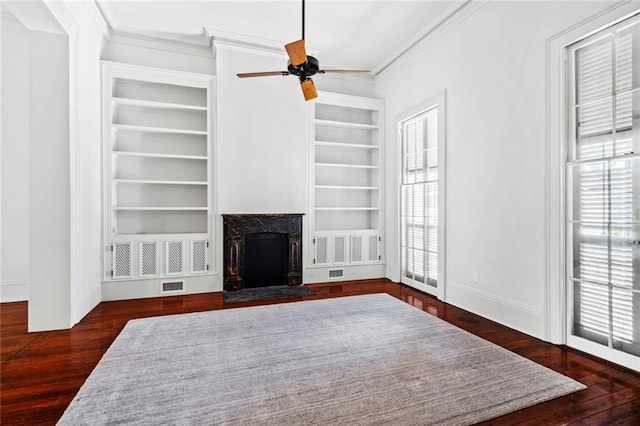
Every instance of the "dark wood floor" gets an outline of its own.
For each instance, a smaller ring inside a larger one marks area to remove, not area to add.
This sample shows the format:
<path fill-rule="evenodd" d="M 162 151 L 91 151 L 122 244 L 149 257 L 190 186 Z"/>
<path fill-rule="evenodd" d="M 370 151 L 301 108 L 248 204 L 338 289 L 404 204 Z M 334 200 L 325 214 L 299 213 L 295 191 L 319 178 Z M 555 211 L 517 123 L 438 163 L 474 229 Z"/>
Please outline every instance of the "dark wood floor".
<path fill-rule="evenodd" d="M 509 414 L 485 423 L 500 425 L 526 424 L 535 425 L 585 424 L 592 425 L 640 425 L 640 375 L 567 349 L 548 344 L 455 307 L 442 303 L 431 297 L 404 286 L 384 280 L 372 280 L 358 282 L 308 285 L 318 294 L 301 298 L 252 303 L 224 304 L 221 293 L 215 293 L 102 303 L 71 330 L 35 333 L 27 333 L 27 302 L 0 304 L 1 333 L 0 338 L 0 423 L 4 425 L 17 424 L 55 424 L 90 373 L 129 319 L 307 299 L 335 297 L 380 292 L 385 292 L 444 320 L 505 348 L 584 383 L 588 389 Z"/>

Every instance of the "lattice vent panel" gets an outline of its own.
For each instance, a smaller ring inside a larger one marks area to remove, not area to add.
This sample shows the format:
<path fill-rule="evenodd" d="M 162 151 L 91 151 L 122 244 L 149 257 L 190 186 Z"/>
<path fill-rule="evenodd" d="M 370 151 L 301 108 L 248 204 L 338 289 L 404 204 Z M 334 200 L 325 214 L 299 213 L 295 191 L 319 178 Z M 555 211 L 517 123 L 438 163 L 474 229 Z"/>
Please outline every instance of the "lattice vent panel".
<path fill-rule="evenodd" d="M 132 272 L 131 274 L 132 263 L 131 259 L 132 255 L 132 243 L 127 242 L 125 243 L 114 243 L 113 246 L 112 269 L 112 276 L 114 279 L 131 278 Z"/>
<path fill-rule="evenodd" d="M 363 236 L 351 236 L 351 263 L 363 263 Z"/>
<path fill-rule="evenodd" d="M 158 275 L 158 242 L 140 242 L 140 270 L 139 272 L 141 277 L 150 277 Z"/>
<path fill-rule="evenodd" d="M 346 241 L 346 237 L 342 236 L 335 236 L 334 239 L 334 263 L 346 263 L 346 249 L 345 245 Z"/>
<path fill-rule="evenodd" d="M 203 273 L 207 271 L 207 240 L 200 240 L 198 241 L 192 241 L 191 246 L 191 273 Z"/>
<path fill-rule="evenodd" d="M 378 261 L 379 259 L 379 243 L 378 236 L 369 236 L 368 241 L 369 241 L 368 254 L 368 261 L 373 262 Z"/>
<path fill-rule="evenodd" d="M 183 257 L 184 245 L 184 241 L 166 241 L 166 275 L 178 275 L 184 273 Z"/>
<path fill-rule="evenodd" d="M 328 237 L 316 237 L 315 252 L 315 264 L 327 264 L 328 260 Z"/>

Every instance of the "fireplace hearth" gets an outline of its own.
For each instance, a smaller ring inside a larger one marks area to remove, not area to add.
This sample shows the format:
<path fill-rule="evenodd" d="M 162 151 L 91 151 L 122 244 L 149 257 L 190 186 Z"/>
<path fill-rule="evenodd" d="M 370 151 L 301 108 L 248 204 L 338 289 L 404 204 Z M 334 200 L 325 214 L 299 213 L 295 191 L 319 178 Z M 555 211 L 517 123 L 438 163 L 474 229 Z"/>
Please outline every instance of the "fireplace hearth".
<path fill-rule="evenodd" d="M 223 215 L 224 231 L 224 291 L 233 291 L 250 288 L 289 285 L 294 286 L 302 284 L 302 214 L 251 214 L 229 215 Z"/>

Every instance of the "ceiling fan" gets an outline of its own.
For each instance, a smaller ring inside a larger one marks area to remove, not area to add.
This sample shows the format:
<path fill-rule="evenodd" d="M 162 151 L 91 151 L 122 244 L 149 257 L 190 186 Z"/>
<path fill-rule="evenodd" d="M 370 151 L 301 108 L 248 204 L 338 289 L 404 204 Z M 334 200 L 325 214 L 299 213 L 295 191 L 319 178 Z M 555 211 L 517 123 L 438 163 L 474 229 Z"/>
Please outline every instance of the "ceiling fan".
<path fill-rule="evenodd" d="M 337 73 L 363 74 L 371 72 L 368 70 L 324 70 L 320 69 L 319 61 L 314 57 L 307 55 L 305 48 L 305 38 L 304 34 L 305 26 L 305 0 L 302 0 L 302 39 L 289 43 L 284 46 L 289 58 L 287 65 L 287 71 L 274 71 L 243 73 L 238 73 L 237 77 L 242 78 L 272 76 L 282 76 L 293 75 L 298 77 L 300 82 L 304 98 L 308 101 L 317 97 L 317 92 L 311 76 L 316 74 Z"/>

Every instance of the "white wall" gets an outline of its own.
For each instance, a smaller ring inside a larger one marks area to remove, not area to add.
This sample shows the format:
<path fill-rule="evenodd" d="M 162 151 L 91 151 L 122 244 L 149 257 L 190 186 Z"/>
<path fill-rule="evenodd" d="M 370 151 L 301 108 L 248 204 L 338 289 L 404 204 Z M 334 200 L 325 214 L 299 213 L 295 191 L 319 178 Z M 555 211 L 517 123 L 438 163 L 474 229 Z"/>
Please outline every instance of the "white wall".
<path fill-rule="evenodd" d="M 225 47 L 217 47 L 218 120 L 217 139 L 219 189 L 218 204 L 220 213 L 308 213 L 308 137 L 309 109 L 303 97 L 298 81 L 294 78 L 274 77 L 239 79 L 235 73 L 282 68 L 287 59 L 268 55 L 262 55 Z"/>
<path fill-rule="evenodd" d="M 106 40 L 104 36 L 106 26 L 101 27 L 97 9 L 88 2 L 65 2 L 65 9 L 55 11 L 60 15 L 66 15 L 65 23 L 69 32 L 73 32 L 74 54 L 72 62 L 72 91 L 74 99 L 71 105 L 71 131 L 75 133 L 71 137 L 71 209 L 72 237 L 71 252 L 71 323 L 75 324 L 101 301 L 101 138 L 101 69 L 99 61 Z"/>
<path fill-rule="evenodd" d="M 36 331 L 69 328 L 71 324 L 70 223 L 70 169 L 69 122 L 69 57 L 68 40 L 66 36 L 30 30 L 29 51 L 29 189 L 29 266 L 30 274 L 29 297 L 29 331 Z"/>
<path fill-rule="evenodd" d="M 5 4 L 24 26 L 11 25 L 15 31 L 3 27 L 3 99 L 2 122 L 9 125 L 3 129 L 3 166 L 2 219 L 3 271 L 21 271 L 29 280 L 27 295 L 29 300 L 28 329 L 34 331 L 68 328 L 71 324 L 70 224 L 69 111 L 69 39 L 64 35 L 60 35 L 60 27 L 45 10 L 42 2 L 20 3 L 10 2 Z"/>
<path fill-rule="evenodd" d="M 28 229 L 29 211 L 28 204 L 29 146 L 28 93 L 29 81 L 28 76 L 29 32 L 17 19 L 7 11 L 3 10 L 0 28 L 1 80 L 0 85 L 1 115 L 0 168 L 0 195 L 0 302 L 25 301 L 28 297 L 29 266 L 28 245 Z"/>
<path fill-rule="evenodd" d="M 386 100 L 387 126 L 386 145 L 387 171 L 387 200 L 397 200 L 398 175 L 397 164 L 398 159 L 397 124 L 403 113 L 446 88 L 446 168 L 446 301 L 534 336 L 544 338 L 545 330 L 545 175 L 545 73 L 546 67 L 545 40 L 611 5 L 598 2 L 489 2 L 470 6 L 476 10 L 457 24 L 449 24 L 421 43 L 378 77 L 376 81 L 378 95 Z M 398 207 L 393 203 L 387 203 L 387 276 L 394 280 L 399 280 L 398 237 Z M 479 273 L 479 283 L 472 283 L 472 272 Z"/>
<path fill-rule="evenodd" d="M 235 73 L 262 70 L 279 70 L 286 61 L 286 57 L 231 47 L 216 45 L 217 79 L 217 155 L 216 164 L 218 212 L 222 214 L 277 213 L 297 213 L 308 214 L 308 138 L 309 110 L 296 78 L 274 77 L 239 79 Z M 223 236 L 220 217 L 218 217 L 217 260 L 218 270 L 223 273 L 223 261 L 222 252 Z M 307 236 L 308 216 L 303 216 L 303 239 Z"/>
<path fill-rule="evenodd" d="M 3 122 L 11 121 L 13 130 L 10 138 L 3 137 L 3 143 L 10 146 L 12 155 L 20 147 L 26 154 L 24 161 L 14 154 L 9 167 L 3 167 L 4 181 L 21 186 L 24 202 L 14 194 L 3 193 L 3 211 L 6 197 L 21 210 L 20 215 L 27 224 L 26 230 L 14 225 L 14 233 L 29 244 L 23 260 L 28 264 L 30 282 L 28 290 L 29 310 L 29 331 L 37 331 L 71 327 L 100 302 L 100 127 L 100 73 L 99 60 L 105 26 L 101 24 L 94 5 L 83 3 L 42 2 L 8 2 L 4 4 L 24 23 L 22 44 L 17 44 L 15 35 L 3 38 L 3 43 L 11 43 L 10 49 L 3 49 L 3 62 L 10 73 L 10 99 L 2 99 L 17 106 L 3 110 Z M 22 247 L 14 243 L 18 236 L 3 233 L 2 244 L 17 248 L 7 263 L 13 267 L 22 265 L 16 260 Z"/>

